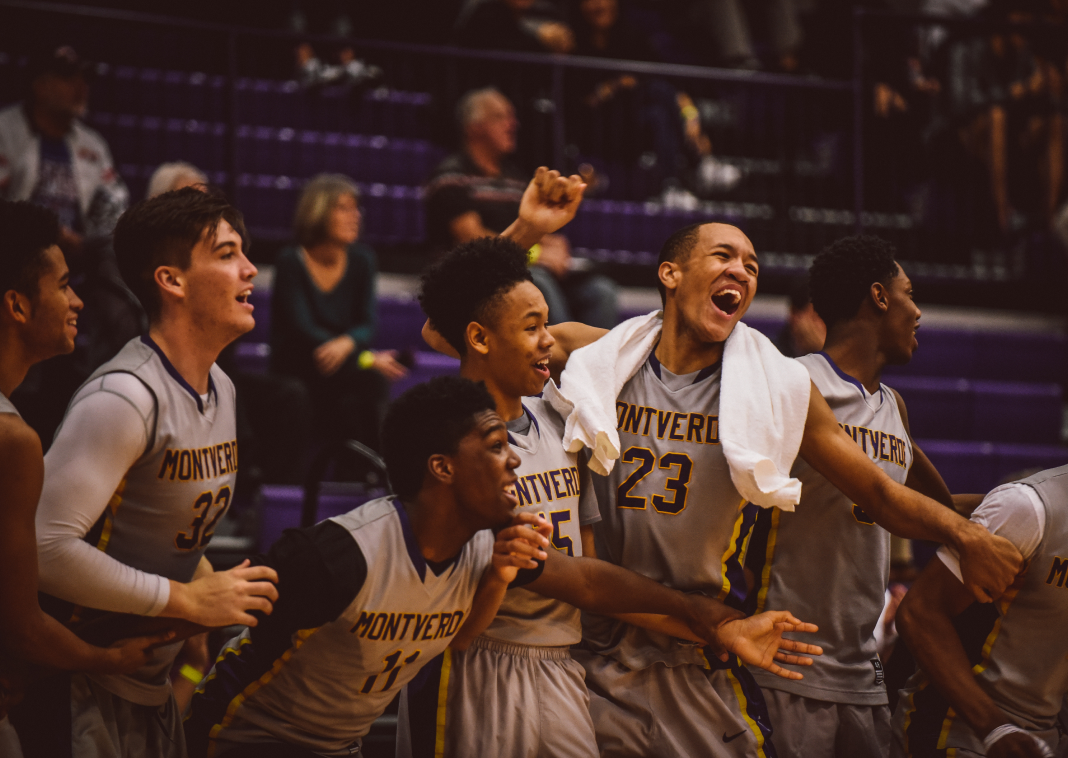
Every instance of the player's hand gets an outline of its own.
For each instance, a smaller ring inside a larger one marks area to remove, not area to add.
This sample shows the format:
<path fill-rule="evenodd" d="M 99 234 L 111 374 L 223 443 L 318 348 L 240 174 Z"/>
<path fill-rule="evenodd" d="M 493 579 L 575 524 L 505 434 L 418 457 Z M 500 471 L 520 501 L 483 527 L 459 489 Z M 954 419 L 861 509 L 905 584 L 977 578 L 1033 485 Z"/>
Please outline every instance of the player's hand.
<path fill-rule="evenodd" d="M 1007 590 L 1024 568 L 1024 561 L 1018 549 L 1010 541 L 991 533 L 981 525 L 968 521 L 957 540 L 961 571 L 964 585 L 979 602 L 986 603 L 997 599 Z"/>
<path fill-rule="evenodd" d="M 383 351 L 374 351 L 374 357 L 375 361 L 372 368 L 380 373 L 390 381 L 395 381 L 400 379 L 407 375 L 408 371 L 406 367 L 397 361 L 396 357 L 397 353 L 393 350 L 387 350 Z"/>
<path fill-rule="evenodd" d="M 582 200 L 587 185 L 579 175 L 564 177 L 559 172 L 543 166 L 538 168 L 522 197 L 519 210 L 519 220 L 536 230 L 539 236 L 557 231 L 573 219 Z"/>
<path fill-rule="evenodd" d="M 493 569 L 499 581 L 508 584 L 515 580 L 519 569 L 530 569 L 537 568 L 537 560 L 546 560 L 547 556 L 544 549 L 549 546 L 549 537 L 552 533 L 552 526 L 539 515 L 531 513 L 520 513 L 515 515 L 512 524 L 497 534 L 493 554 Z"/>
<path fill-rule="evenodd" d="M 717 631 L 720 645 L 725 651 L 735 654 L 744 664 L 761 667 L 785 679 L 803 679 L 802 674 L 781 668 L 776 662 L 798 665 L 812 665 L 810 655 L 822 655 L 822 647 L 783 638 L 783 632 L 816 632 L 819 628 L 814 624 L 802 622 L 787 611 L 768 611 L 753 616 L 731 620 L 721 625 Z"/>
<path fill-rule="evenodd" d="M 127 674 L 135 671 L 149 662 L 152 652 L 155 648 L 168 643 L 176 636 L 175 631 L 167 631 L 152 635 L 138 637 L 117 641 L 107 648 L 99 666 L 93 669 L 92 673 L 109 674 Z"/>
<path fill-rule="evenodd" d="M 356 348 L 356 344 L 350 335 L 344 334 L 327 341 L 318 346 L 313 352 L 313 360 L 316 370 L 322 375 L 328 377 L 333 375 L 341 367 Z"/>
<path fill-rule="evenodd" d="M 988 758 L 1053 758 L 1054 754 L 1045 743 L 1040 742 L 1037 738 L 1029 734 L 1018 732 L 1013 732 L 997 740 L 987 753 Z"/>
<path fill-rule="evenodd" d="M 227 571 L 216 572 L 186 584 L 171 581 L 171 598 L 161 615 L 184 618 L 206 627 L 220 627 L 238 624 L 255 627 L 258 621 L 249 611 L 260 611 L 267 615 L 272 611 L 274 602 L 279 598 L 275 584 L 278 580 L 277 572 L 267 566 L 252 566 L 247 558 L 242 564 Z"/>

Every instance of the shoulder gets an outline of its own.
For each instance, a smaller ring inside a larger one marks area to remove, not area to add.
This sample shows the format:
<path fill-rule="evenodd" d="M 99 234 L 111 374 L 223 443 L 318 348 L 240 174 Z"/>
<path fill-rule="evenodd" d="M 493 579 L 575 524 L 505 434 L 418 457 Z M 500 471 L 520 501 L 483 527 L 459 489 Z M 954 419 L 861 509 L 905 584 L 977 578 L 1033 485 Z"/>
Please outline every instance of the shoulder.
<path fill-rule="evenodd" d="M 1044 533 L 1047 518 L 1046 509 L 1033 486 L 1020 482 L 1013 482 L 996 488 L 989 493 L 971 515 L 971 520 L 982 525 L 992 533 L 1003 537 L 1013 543 L 1027 560 L 1032 556 Z"/>
<path fill-rule="evenodd" d="M 16 104 L 0 109 L 0 136 L 8 134 L 17 129 L 28 132 L 28 125 L 23 108 L 21 104 Z"/>
<path fill-rule="evenodd" d="M 523 399 L 523 404 L 538 421 L 541 424 L 548 424 L 557 434 L 555 435 L 562 438 L 565 421 L 547 400 L 541 397 L 529 397 Z"/>
<path fill-rule="evenodd" d="M 86 382 L 75 395 L 71 402 L 71 408 L 88 400 L 95 402 L 106 402 L 109 397 L 119 398 L 137 411 L 142 418 L 149 418 L 155 412 L 156 397 L 144 381 L 128 371 L 117 370 L 104 373 Z"/>
<path fill-rule="evenodd" d="M 217 364 L 213 364 L 210 370 L 210 376 L 215 385 L 218 392 L 227 394 L 232 397 L 236 394 L 235 386 L 232 380 L 224 370 Z"/>
<path fill-rule="evenodd" d="M 82 145 L 96 149 L 108 154 L 108 146 L 106 141 L 101 134 L 80 120 L 75 119 L 73 129 L 73 133 L 77 141 Z"/>
<path fill-rule="evenodd" d="M 430 185 L 435 186 L 446 181 L 471 174 L 470 168 L 467 164 L 466 156 L 462 152 L 458 152 L 446 156 L 437 166 L 431 176 Z"/>
<path fill-rule="evenodd" d="M 20 466 L 29 458 L 35 457 L 39 460 L 42 456 L 42 446 L 38 435 L 19 415 L 10 413 L 1 413 L 0 418 L 0 468 Z"/>

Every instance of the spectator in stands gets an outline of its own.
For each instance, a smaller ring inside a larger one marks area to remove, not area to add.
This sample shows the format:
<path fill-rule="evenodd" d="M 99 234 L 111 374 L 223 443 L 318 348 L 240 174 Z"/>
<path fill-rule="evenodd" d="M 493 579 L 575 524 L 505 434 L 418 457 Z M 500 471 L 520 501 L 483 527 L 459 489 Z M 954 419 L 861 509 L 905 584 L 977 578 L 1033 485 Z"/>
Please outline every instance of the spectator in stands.
<path fill-rule="evenodd" d="M 798 276 L 791 284 L 789 295 L 789 311 L 786 323 L 774 343 L 786 357 L 799 357 L 822 350 L 826 335 L 826 326 L 813 307 L 810 297 L 807 276 Z"/>
<path fill-rule="evenodd" d="M 472 0 L 462 11 L 458 19 L 456 29 L 456 43 L 464 47 L 532 52 L 569 53 L 574 46 L 574 36 L 557 6 L 547 0 Z"/>
<path fill-rule="evenodd" d="M 738 167 L 717 161 L 712 157 L 712 144 L 702 127 L 699 112 L 692 98 L 665 80 L 649 77 L 640 81 L 630 73 L 606 78 L 602 72 L 586 72 L 579 70 L 570 77 L 581 90 L 581 104 L 571 110 L 579 115 L 570 130 L 602 157 L 633 162 L 643 150 L 640 160 L 647 166 L 655 162 L 657 176 L 666 191 L 664 199 L 670 203 L 685 177 L 689 185 L 700 194 L 732 189 L 742 178 Z M 579 0 L 575 26 L 576 38 L 575 54 L 592 57 L 655 62 L 660 58 L 644 34 L 621 18 L 618 0 Z M 622 149 L 623 155 L 609 155 L 617 149 Z"/>
<path fill-rule="evenodd" d="M 529 177 L 508 158 L 515 150 L 518 124 L 511 103 L 496 89 L 483 89 L 467 93 L 458 104 L 457 115 L 463 138 L 463 149 L 445 159 L 435 171 L 427 187 L 427 228 L 431 243 L 440 249 L 485 236 L 495 236 L 504 231 L 517 215 L 520 202 Z M 549 305 L 549 316 L 555 323 L 574 320 L 605 328 L 614 326 L 617 319 L 617 287 L 606 277 L 586 271 L 574 271 L 569 243 L 563 235 L 547 235 L 531 251 L 533 279 Z"/>
<path fill-rule="evenodd" d="M 369 246 L 357 242 L 361 223 L 357 186 L 343 175 L 319 175 L 306 184 L 295 211 L 294 228 L 297 245 L 282 250 L 277 261 L 272 296 L 272 367 L 276 373 L 304 381 L 312 398 L 316 431 L 332 440 L 352 438 L 378 450 L 378 432 L 388 398 L 389 382 L 403 377 L 406 372 L 393 351 L 376 351 L 369 349 L 376 333 L 376 254 Z"/>
<path fill-rule="evenodd" d="M 90 65 L 70 47 L 62 46 L 35 58 L 31 64 L 25 101 L 0 111 L 0 199 L 30 201 L 48 208 L 59 216 L 62 227 L 61 247 L 69 259 L 79 259 L 88 238 L 107 238 L 129 201 L 128 191 L 114 169 L 108 145 L 100 135 L 80 121 L 87 109 Z"/>
<path fill-rule="evenodd" d="M 189 163 L 180 161 L 161 164 L 153 173 L 148 183 L 146 197 L 151 198 L 167 192 L 183 188 L 189 186 L 208 185 L 209 181 L 207 176 L 195 166 Z"/>

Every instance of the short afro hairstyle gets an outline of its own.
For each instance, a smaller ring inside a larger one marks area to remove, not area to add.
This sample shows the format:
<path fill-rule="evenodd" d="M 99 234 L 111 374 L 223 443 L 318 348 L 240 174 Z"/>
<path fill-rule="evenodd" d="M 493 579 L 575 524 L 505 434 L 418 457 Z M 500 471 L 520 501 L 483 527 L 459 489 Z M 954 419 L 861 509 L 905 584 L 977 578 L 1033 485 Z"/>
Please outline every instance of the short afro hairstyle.
<path fill-rule="evenodd" d="M 895 248 L 888 242 L 878 237 L 864 235 L 846 237 L 835 241 L 816 256 L 809 270 L 809 288 L 814 309 L 830 330 L 836 323 L 854 318 L 870 291 L 871 285 L 877 282 L 887 285 L 897 274 L 898 268 L 895 257 Z"/>
<path fill-rule="evenodd" d="M 0 201 L 0 296 L 9 291 L 14 290 L 33 299 L 38 296 L 39 280 L 46 267 L 45 251 L 59 242 L 60 226 L 56 214 L 49 210 L 26 202 Z"/>
<path fill-rule="evenodd" d="M 661 264 L 667 261 L 677 262 L 688 257 L 699 240 L 700 230 L 707 222 L 701 222 L 686 226 L 676 231 L 666 240 L 661 249 L 658 257 L 657 266 L 657 272 Z M 662 305 L 666 304 L 666 289 L 657 274 L 657 286 L 661 299 Z"/>
<path fill-rule="evenodd" d="M 496 411 L 495 402 L 483 383 L 456 376 L 441 376 L 411 388 L 393 402 L 386 413 L 382 430 L 382 450 L 390 482 L 395 494 L 404 499 L 414 498 L 423 487 L 429 457 L 437 454 L 454 455 L 461 439 L 474 428 L 477 416 L 486 411 Z"/>
<path fill-rule="evenodd" d="M 492 322 L 495 308 L 502 297 L 520 283 L 533 281 L 528 265 L 527 252 L 512 240 L 498 237 L 485 237 L 459 245 L 432 267 L 423 277 L 419 298 L 420 303 L 432 326 L 463 356 L 466 352 L 466 328 L 472 322 Z"/>
<path fill-rule="evenodd" d="M 132 206 L 120 218 L 114 233 L 114 248 L 119 269 L 126 284 L 142 304 L 151 323 L 158 320 L 162 304 L 155 280 L 155 271 L 161 266 L 175 266 L 184 270 L 190 266 L 192 250 L 203 237 L 213 238 L 222 220 L 226 220 L 241 237 L 244 250 L 248 253 L 248 239 L 242 215 L 218 190 L 187 187 L 144 200 Z"/>

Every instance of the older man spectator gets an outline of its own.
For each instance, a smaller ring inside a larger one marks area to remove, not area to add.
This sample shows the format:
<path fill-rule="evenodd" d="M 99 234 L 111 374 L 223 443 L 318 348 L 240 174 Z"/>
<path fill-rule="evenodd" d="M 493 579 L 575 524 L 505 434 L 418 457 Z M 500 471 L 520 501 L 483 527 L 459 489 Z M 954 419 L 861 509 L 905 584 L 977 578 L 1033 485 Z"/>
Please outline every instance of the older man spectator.
<path fill-rule="evenodd" d="M 427 227 L 431 243 L 440 250 L 480 237 L 498 235 L 516 218 L 521 198 L 528 182 L 528 175 L 510 160 L 515 149 L 518 124 L 512 104 L 497 90 L 489 88 L 469 92 L 461 100 L 456 111 L 463 141 L 462 149 L 445 159 L 435 171 L 427 187 Z M 610 329 L 617 321 L 617 288 L 613 281 L 602 275 L 576 270 L 566 236 L 547 235 L 531 250 L 532 276 L 548 302 L 550 319 L 556 322 L 574 320 Z"/>
<path fill-rule="evenodd" d="M 0 111 L 0 199 L 27 200 L 50 209 L 59 216 L 62 227 L 61 246 L 75 268 L 87 240 L 108 238 L 129 201 L 128 191 L 114 169 L 109 148 L 103 137 L 82 122 L 88 103 L 90 65 L 69 46 L 62 46 L 35 58 L 31 63 L 25 101 Z"/>

